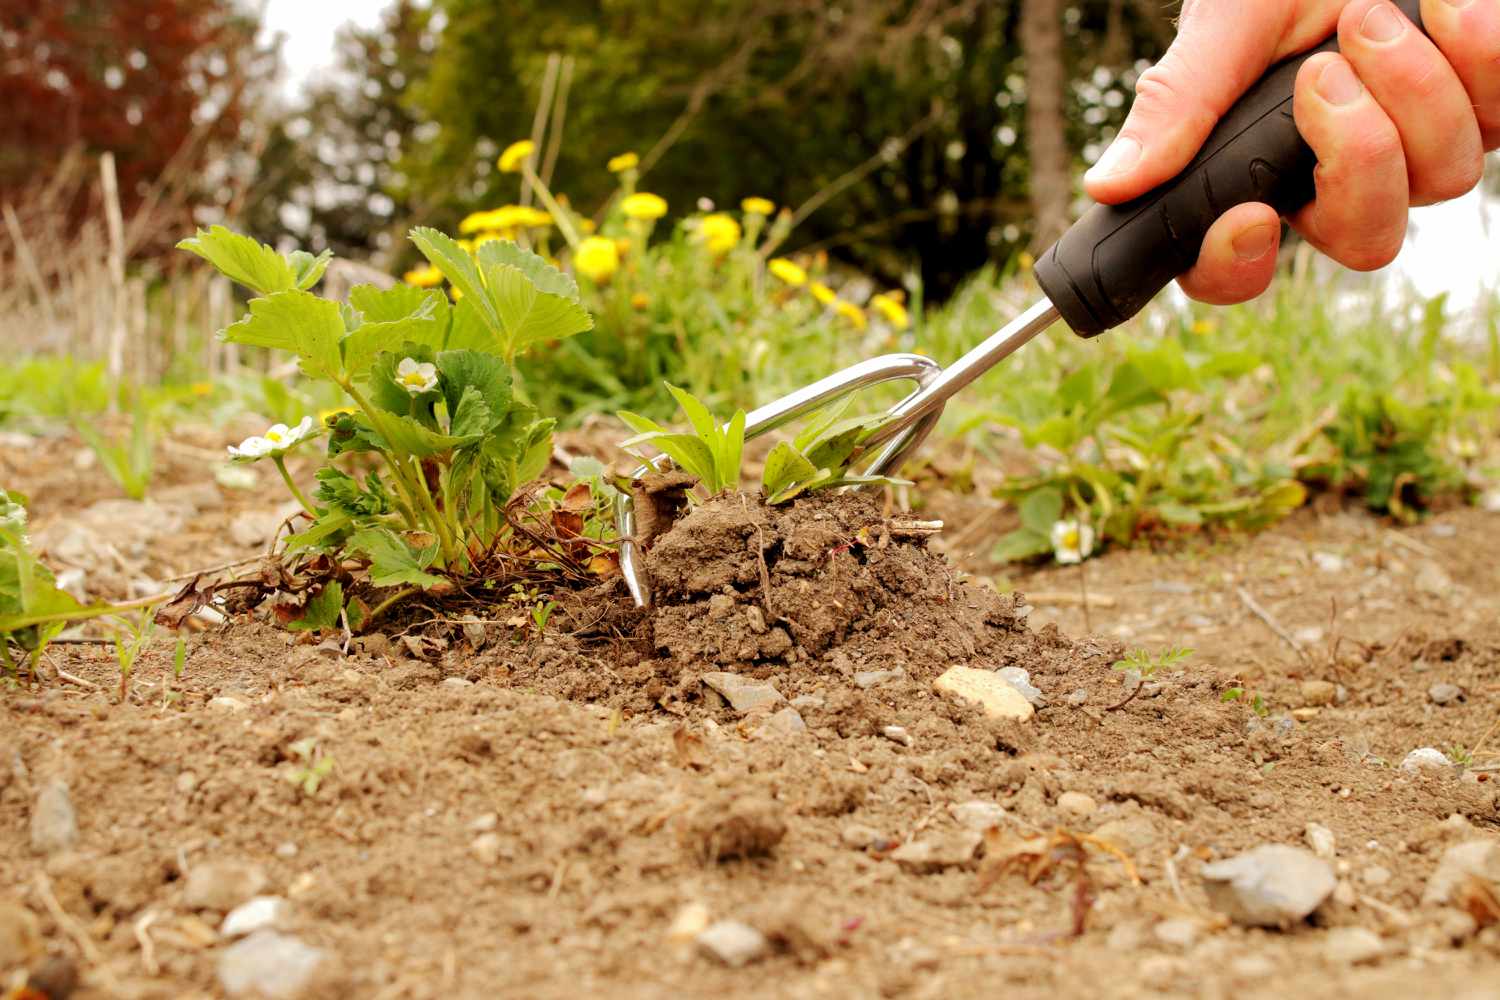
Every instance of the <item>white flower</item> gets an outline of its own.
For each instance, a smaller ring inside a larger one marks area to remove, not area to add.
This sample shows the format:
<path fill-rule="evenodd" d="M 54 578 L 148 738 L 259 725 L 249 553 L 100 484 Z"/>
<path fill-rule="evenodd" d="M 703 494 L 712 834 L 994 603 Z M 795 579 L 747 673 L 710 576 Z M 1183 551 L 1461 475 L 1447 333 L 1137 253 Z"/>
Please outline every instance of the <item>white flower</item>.
<path fill-rule="evenodd" d="M 284 454 L 310 436 L 313 430 L 312 417 L 305 416 L 296 426 L 289 427 L 285 424 L 277 424 L 268 429 L 264 435 L 248 437 L 238 446 L 229 446 L 228 452 L 231 459 L 238 462 L 252 462 L 267 457 L 276 457 Z"/>
<path fill-rule="evenodd" d="M 437 386 L 437 370 L 433 363 L 419 363 L 414 359 L 409 357 L 401 360 L 397 368 L 397 384 L 415 396 L 434 390 Z"/>
<path fill-rule="evenodd" d="M 1076 520 L 1057 521 L 1052 528 L 1051 539 L 1056 561 L 1061 564 L 1078 564 L 1091 555 L 1095 538 L 1093 528 Z"/>

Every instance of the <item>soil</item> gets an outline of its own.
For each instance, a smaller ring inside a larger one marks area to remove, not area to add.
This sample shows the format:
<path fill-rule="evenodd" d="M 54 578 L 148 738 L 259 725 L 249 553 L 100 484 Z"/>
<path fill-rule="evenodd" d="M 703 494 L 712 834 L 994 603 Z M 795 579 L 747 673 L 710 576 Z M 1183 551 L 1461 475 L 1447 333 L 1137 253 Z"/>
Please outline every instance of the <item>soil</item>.
<path fill-rule="evenodd" d="M 654 541 L 647 560 L 657 604 L 635 613 L 616 584 L 565 602 L 539 641 L 502 616 L 466 627 L 413 621 L 404 636 L 309 644 L 250 617 L 190 635 L 184 674 L 174 679 L 172 642 L 162 639 L 139 662 L 123 704 L 111 651 L 91 644 L 54 647 L 45 684 L 0 693 L 0 823 L 12 847 L 0 856 L 0 957 L 9 902 L 32 914 L 46 955 L 77 963 L 81 998 L 220 997 L 221 913 L 189 893 L 188 874 L 232 861 L 251 864 L 292 908 L 284 930 L 330 955 L 303 995 L 336 997 L 791 996 L 869 997 L 1070 996 L 1499 996 L 1500 933 L 1420 901 L 1445 848 L 1500 832 L 1494 724 L 1500 671 L 1493 513 L 1459 510 L 1404 529 L 1343 509 L 1309 510 L 1263 535 L 1108 554 L 1079 566 L 1018 573 L 985 561 L 1006 515 L 987 501 L 923 494 L 949 525 L 939 537 L 864 497 L 806 501 L 773 510 L 737 496 L 695 508 Z M 69 463 L 65 441 L 42 463 L 0 444 L 9 486 L 32 494 L 34 535 L 54 566 L 73 566 L 91 594 L 117 596 L 262 551 L 283 507 L 270 481 L 247 493 L 197 485 L 201 462 L 170 470 L 149 505 L 126 506 Z M 1340 889 L 1311 919 L 1280 931 L 1235 927 L 1207 903 L 1201 865 L 1265 843 L 1302 844 L 1309 822 L 1333 832 Z M 1028 722 L 998 721 L 933 691 L 933 679 L 952 666 L 1025 668 L 1046 702 Z M 974 814 L 999 815 L 1003 835 L 1093 834 L 1124 856 L 1060 836 L 1037 878 L 974 853 Z M 764 934 L 769 950 L 742 967 L 727 966 L 692 943 L 703 918 L 739 920 Z M 32 815 L 61 780 L 77 814 L 77 842 L 45 854 L 31 848 Z M 1128 648 L 1195 647 L 1134 694 L 1114 664 Z M 720 673 L 775 687 L 770 706 L 741 713 L 704 680 Z M 1396 767 L 1414 747 L 1472 752 L 1466 770 L 1408 774 Z M 1351 925 L 1379 934 L 1381 950 L 1353 965 L 1333 951 L 1331 931 Z M 1433 684 L 1457 685 L 1454 699 L 1433 702 Z"/>

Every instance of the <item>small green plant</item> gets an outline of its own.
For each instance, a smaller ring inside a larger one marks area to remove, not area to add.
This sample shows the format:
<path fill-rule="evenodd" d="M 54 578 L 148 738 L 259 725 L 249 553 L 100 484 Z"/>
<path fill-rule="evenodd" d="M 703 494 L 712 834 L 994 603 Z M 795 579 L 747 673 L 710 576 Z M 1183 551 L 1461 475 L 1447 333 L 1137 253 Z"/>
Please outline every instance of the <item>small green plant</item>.
<path fill-rule="evenodd" d="M 120 675 L 119 699 L 123 703 L 128 695 L 128 685 L 136 664 L 149 646 L 155 634 L 156 624 L 152 609 L 148 608 L 137 615 L 121 616 L 113 629 L 112 642 L 116 657 Z"/>
<path fill-rule="evenodd" d="M 1455 744 L 1449 750 L 1447 755 L 1452 761 L 1461 766 L 1466 768 L 1470 766 L 1474 763 L 1474 753 L 1462 744 Z"/>
<path fill-rule="evenodd" d="M 1160 670 L 1173 667 L 1185 661 L 1193 655 L 1195 650 L 1191 648 L 1174 646 L 1154 656 L 1144 649 L 1137 649 L 1129 652 L 1124 659 L 1115 662 L 1112 666 L 1114 670 L 1125 672 L 1134 671 L 1140 678 L 1145 679 L 1152 677 Z"/>
<path fill-rule="evenodd" d="M 1267 718 L 1270 713 L 1270 708 L 1260 693 L 1249 694 L 1244 687 L 1232 687 L 1225 690 L 1221 695 L 1221 702 L 1241 701 L 1249 697 L 1251 711 L 1260 718 Z"/>
<path fill-rule="evenodd" d="M 727 424 L 721 425 L 699 399 L 669 383 L 667 389 L 677 401 L 692 427 L 691 433 L 672 431 L 643 416 L 629 411 L 620 411 L 617 417 L 638 433 L 620 445 L 639 457 L 645 457 L 639 450 L 642 445 L 649 445 L 667 455 L 679 468 L 698 479 L 709 494 L 714 495 L 738 488 L 745 435 L 746 413 L 738 410 Z"/>
<path fill-rule="evenodd" d="M 139 398 L 131 404 L 129 429 L 121 436 L 107 434 L 95 424 L 95 417 L 78 414 L 73 417 L 73 428 L 94 454 L 105 472 L 131 500 L 144 500 L 154 477 L 156 432 L 154 415 L 148 401 Z"/>
<path fill-rule="evenodd" d="M 331 756 L 320 753 L 316 740 L 310 736 L 291 743 L 288 748 L 296 759 L 295 763 L 286 773 L 286 779 L 308 797 L 316 797 L 324 781 L 333 771 L 335 763 Z"/>

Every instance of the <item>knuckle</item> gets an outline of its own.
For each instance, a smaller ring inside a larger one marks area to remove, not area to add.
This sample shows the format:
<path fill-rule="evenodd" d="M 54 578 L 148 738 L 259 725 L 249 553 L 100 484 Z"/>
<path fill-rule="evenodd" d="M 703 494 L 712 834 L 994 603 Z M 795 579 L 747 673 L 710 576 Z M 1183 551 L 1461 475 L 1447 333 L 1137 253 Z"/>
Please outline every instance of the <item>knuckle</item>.
<path fill-rule="evenodd" d="M 1376 271 L 1389 265 L 1396 259 L 1404 242 L 1405 230 L 1404 222 L 1399 230 L 1389 229 L 1380 232 L 1360 234 L 1355 238 L 1344 243 L 1331 255 L 1345 266 L 1355 271 L 1366 272 Z"/>

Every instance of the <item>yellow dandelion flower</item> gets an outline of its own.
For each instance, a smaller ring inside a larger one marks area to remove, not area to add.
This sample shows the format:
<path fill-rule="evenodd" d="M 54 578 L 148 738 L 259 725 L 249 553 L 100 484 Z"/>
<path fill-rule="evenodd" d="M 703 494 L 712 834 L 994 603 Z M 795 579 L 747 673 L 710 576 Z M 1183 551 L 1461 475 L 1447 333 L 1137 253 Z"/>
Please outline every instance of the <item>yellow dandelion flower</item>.
<path fill-rule="evenodd" d="M 632 295 L 630 302 L 633 309 L 639 312 L 643 312 L 648 308 L 650 301 L 648 296 L 643 292 L 637 292 Z"/>
<path fill-rule="evenodd" d="M 783 258 L 777 258 L 772 260 L 767 264 L 767 268 L 770 273 L 784 283 L 793 287 L 801 287 L 807 283 L 808 275 L 804 268 L 790 260 Z"/>
<path fill-rule="evenodd" d="M 620 264 L 619 249 L 614 241 L 605 237 L 594 236 L 582 241 L 573 255 L 573 265 L 575 270 L 597 284 L 605 283 L 617 272 Z"/>
<path fill-rule="evenodd" d="M 597 231 L 597 225 L 592 219 L 586 218 L 578 219 L 576 223 L 579 232 L 585 235 L 591 235 Z"/>
<path fill-rule="evenodd" d="M 498 159 L 497 164 L 500 171 L 506 173 L 512 173 L 519 172 L 522 167 L 535 152 L 536 144 L 530 140 L 522 140 L 512 144 L 504 150 Z"/>
<path fill-rule="evenodd" d="M 834 306 L 835 310 L 839 315 L 847 320 L 857 329 L 862 331 L 867 328 L 868 322 L 866 315 L 857 305 L 844 301 L 837 301 Z"/>
<path fill-rule="evenodd" d="M 774 213 L 776 206 L 772 201 L 761 197 L 752 197 L 744 199 L 741 203 L 741 208 L 745 214 L 750 215 L 769 216 Z"/>
<path fill-rule="evenodd" d="M 622 201 L 621 206 L 623 213 L 630 219 L 645 221 L 653 221 L 661 218 L 668 212 L 668 203 L 659 196 L 648 192 L 640 192 L 629 196 Z"/>
<path fill-rule="evenodd" d="M 212 394 L 214 390 L 214 385 L 210 382 L 195 382 L 190 387 L 190 391 L 192 395 L 202 397 L 208 396 Z"/>
<path fill-rule="evenodd" d="M 814 281 L 809 285 L 809 289 L 814 298 L 821 304 L 825 306 L 832 305 L 837 299 L 836 293 L 828 286 L 821 282 Z"/>
<path fill-rule="evenodd" d="M 633 152 L 628 152 L 616 156 L 610 159 L 607 164 L 607 168 L 610 173 L 618 174 L 630 170 L 636 169 L 639 165 L 639 156 Z"/>
<path fill-rule="evenodd" d="M 1018 264 L 1020 269 L 1024 271 L 1030 271 L 1035 264 L 1035 259 L 1031 253 L 1022 250 L 1018 257 Z"/>
<path fill-rule="evenodd" d="M 910 327 L 910 317 L 906 308 L 890 293 L 875 295 L 871 300 L 871 305 L 896 331 L 904 331 Z"/>
<path fill-rule="evenodd" d="M 742 230 L 739 222 L 725 213 L 716 213 L 704 217 L 700 223 L 700 233 L 709 252 L 717 256 L 725 254 L 738 245 L 742 235 Z"/>
<path fill-rule="evenodd" d="M 431 288 L 441 284 L 444 279 L 443 273 L 433 266 L 429 265 L 406 272 L 403 276 L 403 281 L 407 284 L 422 288 Z"/>
<path fill-rule="evenodd" d="M 1217 327 L 1211 320 L 1203 319 L 1199 319 L 1192 325 L 1192 332 L 1197 335 L 1207 335 L 1213 333 Z"/>
<path fill-rule="evenodd" d="M 466 235 L 493 228 L 491 222 L 494 216 L 494 211 L 487 210 L 471 213 L 461 221 L 459 229 L 460 233 Z"/>

